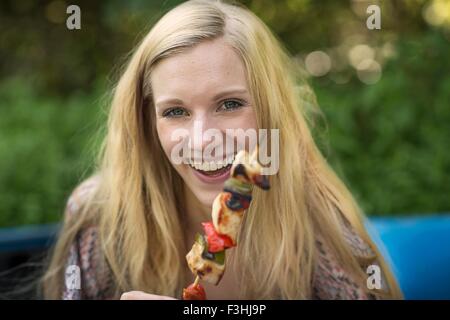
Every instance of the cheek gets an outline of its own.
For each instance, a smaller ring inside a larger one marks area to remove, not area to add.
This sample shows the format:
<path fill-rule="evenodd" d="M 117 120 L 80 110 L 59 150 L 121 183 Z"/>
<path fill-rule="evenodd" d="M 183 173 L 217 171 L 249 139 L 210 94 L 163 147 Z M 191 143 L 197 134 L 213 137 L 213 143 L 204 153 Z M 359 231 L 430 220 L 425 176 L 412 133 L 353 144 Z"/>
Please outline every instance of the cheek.
<path fill-rule="evenodd" d="M 257 123 L 256 114 L 253 107 L 245 114 L 245 123 L 247 123 L 247 128 L 252 128 L 256 130 L 258 127 Z"/>
<path fill-rule="evenodd" d="M 246 130 L 251 128 L 256 130 L 258 128 L 256 119 L 256 115 L 253 108 L 248 108 L 248 109 L 242 112 L 242 113 L 235 117 L 226 120 L 221 123 L 221 128 L 222 130 L 227 129 L 241 129 Z"/>
<path fill-rule="evenodd" d="M 157 121 L 156 126 L 158 137 L 159 140 L 164 151 L 168 158 L 170 158 L 170 154 L 173 147 L 176 143 L 176 142 L 171 140 L 172 133 L 174 129 L 171 127 L 163 124 Z"/>

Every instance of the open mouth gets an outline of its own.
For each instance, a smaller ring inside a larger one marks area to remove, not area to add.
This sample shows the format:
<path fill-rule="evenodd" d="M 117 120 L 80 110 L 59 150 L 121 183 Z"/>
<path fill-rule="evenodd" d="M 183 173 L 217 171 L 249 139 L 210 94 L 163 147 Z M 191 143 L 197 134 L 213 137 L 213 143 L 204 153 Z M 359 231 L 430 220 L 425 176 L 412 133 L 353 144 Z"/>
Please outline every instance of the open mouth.
<path fill-rule="evenodd" d="M 223 174 L 231 168 L 231 164 L 228 165 L 222 168 L 216 170 L 210 171 L 206 171 L 195 169 L 197 171 L 204 175 L 213 177 L 222 175 Z"/>
<path fill-rule="evenodd" d="M 226 176 L 229 172 L 233 163 L 235 155 L 233 155 L 228 157 L 223 160 L 207 162 L 195 162 L 191 160 L 189 162 L 189 166 L 195 170 L 199 174 L 204 177 L 213 178 L 218 178 Z"/>

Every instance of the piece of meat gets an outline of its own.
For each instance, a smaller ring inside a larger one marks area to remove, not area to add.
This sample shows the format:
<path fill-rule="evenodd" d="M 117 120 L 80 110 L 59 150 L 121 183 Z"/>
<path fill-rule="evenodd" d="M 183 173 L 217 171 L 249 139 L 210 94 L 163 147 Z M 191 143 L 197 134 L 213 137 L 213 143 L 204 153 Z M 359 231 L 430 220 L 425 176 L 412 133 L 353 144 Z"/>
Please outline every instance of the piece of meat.
<path fill-rule="evenodd" d="M 237 211 L 231 210 L 225 203 L 232 197 L 231 193 L 225 192 L 221 192 L 216 198 L 213 203 L 212 210 L 212 220 L 215 230 L 220 234 L 228 236 L 232 240 L 234 247 L 237 243 L 237 236 L 245 210 L 243 208 Z"/>
<path fill-rule="evenodd" d="M 203 253 L 205 251 L 205 247 L 201 242 L 196 241 L 189 252 L 186 256 L 187 263 L 192 273 L 197 275 L 203 280 L 215 285 L 219 283 L 224 273 L 225 269 L 225 264 L 221 264 L 217 263 L 212 260 L 204 258 Z"/>

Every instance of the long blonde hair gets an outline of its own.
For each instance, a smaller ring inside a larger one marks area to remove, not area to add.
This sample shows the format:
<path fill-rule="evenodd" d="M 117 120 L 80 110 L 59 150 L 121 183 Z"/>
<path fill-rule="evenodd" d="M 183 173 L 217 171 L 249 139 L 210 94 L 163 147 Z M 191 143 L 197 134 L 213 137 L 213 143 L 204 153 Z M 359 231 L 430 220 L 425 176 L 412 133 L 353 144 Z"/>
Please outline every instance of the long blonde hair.
<path fill-rule="evenodd" d="M 326 161 L 315 144 L 308 126 L 309 113 L 301 99 L 297 69 L 286 49 L 261 20 L 243 6 L 216 0 L 192 0 L 177 6 L 162 17 L 140 43 L 131 58 L 115 90 L 108 121 L 107 134 L 99 154 L 98 168 L 99 186 L 84 205 L 76 219 L 66 219 L 52 256 L 51 262 L 43 281 L 45 298 L 60 298 L 63 286 L 63 269 L 70 245 L 80 230 L 93 222 L 98 228 L 102 253 L 113 277 L 116 293 L 131 290 L 140 290 L 157 294 L 179 297 L 182 288 L 186 283 L 186 267 L 185 256 L 190 244 L 185 243 L 183 181 L 171 165 L 161 148 L 156 132 L 150 75 L 154 66 L 160 61 L 203 42 L 221 37 L 233 47 L 244 63 L 249 87 L 254 100 L 259 128 L 278 128 L 280 136 L 280 168 L 278 174 L 270 177 L 271 191 L 264 194 L 259 190 L 254 190 L 253 201 L 244 220 L 235 254 L 241 270 L 242 297 L 250 299 L 299 299 L 311 297 L 314 266 L 317 261 L 315 242 L 318 235 L 329 245 L 345 269 L 359 279 L 364 287 L 367 275 L 361 266 L 368 262 L 366 258 L 355 256 L 342 234 L 341 220 L 345 219 L 371 247 L 376 254 L 368 260 L 379 262 L 388 286 L 386 297 L 399 298 L 401 293 L 391 273 L 365 230 L 361 211 L 351 194 Z"/>

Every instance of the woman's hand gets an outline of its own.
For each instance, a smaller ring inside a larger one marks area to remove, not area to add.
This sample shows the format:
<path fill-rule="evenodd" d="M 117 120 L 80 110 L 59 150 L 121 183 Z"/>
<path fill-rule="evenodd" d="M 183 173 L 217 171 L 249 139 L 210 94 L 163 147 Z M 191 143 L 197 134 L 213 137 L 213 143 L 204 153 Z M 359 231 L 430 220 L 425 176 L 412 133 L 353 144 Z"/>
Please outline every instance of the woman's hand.
<path fill-rule="evenodd" d="M 120 300 L 178 300 L 172 297 L 150 294 L 140 291 L 128 291 L 130 292 L 126 292 L 121 295 Z"/>

